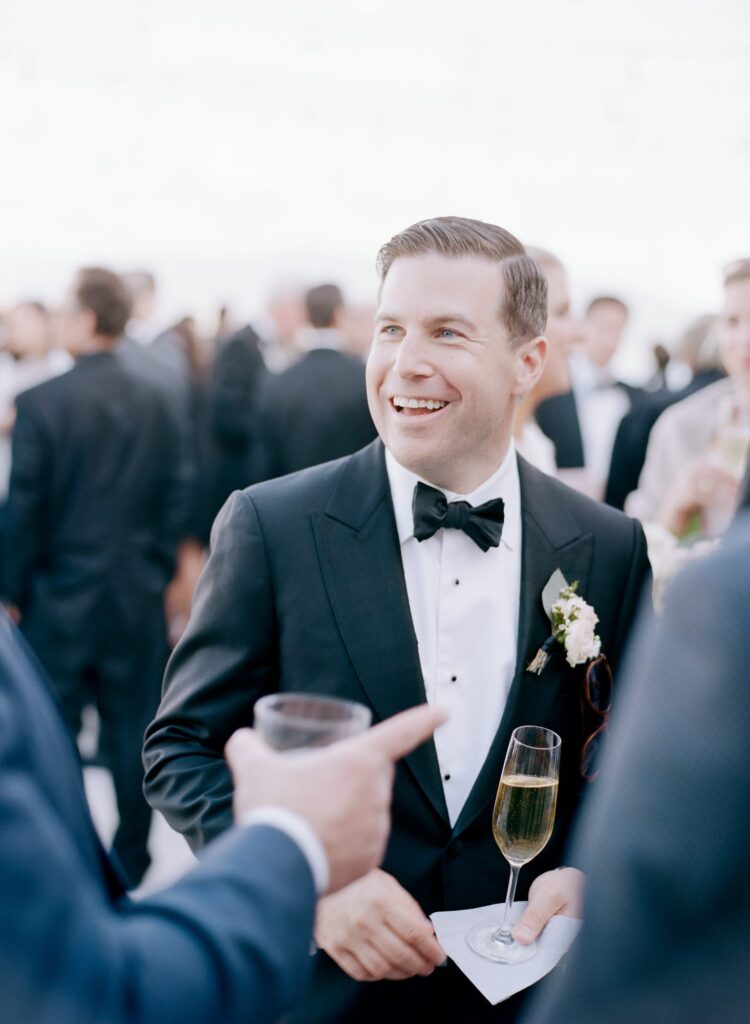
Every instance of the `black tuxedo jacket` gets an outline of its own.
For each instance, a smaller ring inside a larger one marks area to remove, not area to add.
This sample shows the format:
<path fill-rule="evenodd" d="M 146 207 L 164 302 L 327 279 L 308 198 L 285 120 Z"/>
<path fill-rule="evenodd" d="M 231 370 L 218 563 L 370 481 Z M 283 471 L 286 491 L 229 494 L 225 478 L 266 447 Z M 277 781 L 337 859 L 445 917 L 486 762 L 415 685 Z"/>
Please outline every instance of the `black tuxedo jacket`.
<path fill-rule="evenodd" d="M 101 616 L 105 598 L 115 598 L 126 619 L 134 617 L 141 601 L 152 595 L 157 603 L 173 570 L 174 555 L 184 519 L 185 488 L 181 471 L 179 431 L 161 393 L 128 370 L 116 354 L 103 352 L 84 357 L 68 372 L 19 395 L 13 439 L 13 461 L 9 493 L 5 584 L 6 596 L 24 612 L 24 627 L 44 661 L 47 647 L 55 646 L 66 661 L 74 660 L 73 647 L 92 643 L 92 617 Z"/>
<path fill-rule="evenodd" d="M 197 848 L 225 829 L 231 820 L 231 784 L 221 750 L 234 728 L 251 722 L 254 700 L 274 690 L 314 691 L 366 702 L 380 720 L 426 699 L 409 607 L 382 445 L 378 441 L 351 457 L 234 494 L 215 524 L 211 556 L 197 589 L 190 623 L 169 664 L 159 715 L 146 734 L 146 795 Z M 551 631 L 540 594 L 558 567 L 597 611 L 604 650 L 616 666 L 648 571 L 644 534 L 637 522 L 581 496 L 519 459 L 522 505 L 522 587 L 516 672 L 503 718 L 483 768 L 454 828 L 449 823 L 434 744 L 430 741 L 407 757 L 398 769 L 394 793 L 392 833 L 383 867 L 413 894 L 426 913 L 496 903 L 504 899 L 508 869 L 491 836 L 491 810 L 511 730 L 524 723 L 548 726 L 563 736 L 561 781 L 555 830 L 546 850 L 521 873 L 520 899 L 534 876 L 559 864 L 580 789 L 579 759 L 584 735 L 580 705 L 581 675 L 556 654 L 540 677 L 525 669 Z M 380 1020 L 383 1013 L 408 1012 L 417 1020 L 437 1020 L 428 1008 L 433 979 L 359 986 L 321 954 L 317 981 L 301 1021 Z M 488 1005 L 480 998 L 472 1020 L 480 1020 Z"/>
<path fill-rule="evenodd" d="M 277 376 L 269 375 L 264 378 L 260 399 L 257 452 L 253 480 L 265 480 L 287 474 L 351 454 L 374 439 L 376 433 L 368 408 L 365 386 L 365 371 L 361 360 L 333 349 L 313 349 L 298 362 Z"/>

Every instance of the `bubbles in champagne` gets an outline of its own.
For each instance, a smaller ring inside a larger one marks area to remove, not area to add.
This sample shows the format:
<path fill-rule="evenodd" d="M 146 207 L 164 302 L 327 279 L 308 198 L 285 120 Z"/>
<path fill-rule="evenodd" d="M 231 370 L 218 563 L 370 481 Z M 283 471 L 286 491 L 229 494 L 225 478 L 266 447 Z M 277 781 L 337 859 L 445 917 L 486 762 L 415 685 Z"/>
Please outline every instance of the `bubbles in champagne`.
<path fill-rule="evenodd" d="M 522 865 L 535 857 L 544 848 L 550 837 L 554 822 L 558 789 L 558 779 L 550 777 L 542 777 L 518 774 L 508 774 L 501 778 L 493 814 L 493 835 L 502 853 L 511 864 Z"/>

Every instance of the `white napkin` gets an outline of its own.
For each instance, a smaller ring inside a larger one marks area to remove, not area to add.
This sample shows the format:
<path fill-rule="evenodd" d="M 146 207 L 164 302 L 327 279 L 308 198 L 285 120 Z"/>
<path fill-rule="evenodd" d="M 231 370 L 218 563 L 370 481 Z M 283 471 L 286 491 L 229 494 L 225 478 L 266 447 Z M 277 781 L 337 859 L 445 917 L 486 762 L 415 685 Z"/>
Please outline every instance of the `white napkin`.
<path fill-rule="evenodd" d="M 438 941 L 445 952 L 493 1006 L 538 981 L 553 969 L 572 944 L 581 926 L 580 920 L 559 916 L 553 917 L 537 940 L 537 954 L 522 964 L 510 965 L 495 963 L 476 954 L 467 944 L 466 935 L 475 923 L 489 919 L 501 922 L 505 904 L 494 905 L 459 911 L 433 913 L 431 917 Z M 518 920 L 527 905 L 526 901 L 514 902 L 511 918 L 514 923 Z"/>

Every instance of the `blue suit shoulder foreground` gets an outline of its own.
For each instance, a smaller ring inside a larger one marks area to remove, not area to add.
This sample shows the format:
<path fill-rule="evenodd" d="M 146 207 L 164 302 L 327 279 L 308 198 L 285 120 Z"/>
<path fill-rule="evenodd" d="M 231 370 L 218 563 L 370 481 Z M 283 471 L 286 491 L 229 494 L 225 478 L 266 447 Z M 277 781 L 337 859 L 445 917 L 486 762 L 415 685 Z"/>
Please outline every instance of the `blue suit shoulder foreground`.
<path fill-rule="evenodd" d="M 574 858 L 588 874 L 583 929 L 568 959 L 566 971 L 550 978 L 525 1024 L 628 1024 L 632 1022 L 700 1024 L 746 1024 L 750 1002 L 750 903 L 747 880 L 748 809 L 750 805 L 750 774 L 747 769 L 750 690 L 748 683 L 748 629 L 750 619 L 750 519 L 747 515 L 732 528 L 720 550 L 687 566 L 667 590 L 662 618 L 645 623 L 631 646 L 625 665 L 624 703 L 613 726 L 611 745 L 599 785 L 587 804 L 575 839 Z"/>
<path fill-rule="evenodd" d="M 118 891 L 89 817 L 76 752 L 30 652 L 5 615 L 0 611 L 0 959 L 1 1016 L 4 1024 L 181 1024 L 271 1022 L 300 994 L 307 978 L 315 894 L 310 868 L 297 846 L 281 832 L 266 827 L 232 830 L 209 850 L 202 864 L 169 890 L 134 904 Z"/>

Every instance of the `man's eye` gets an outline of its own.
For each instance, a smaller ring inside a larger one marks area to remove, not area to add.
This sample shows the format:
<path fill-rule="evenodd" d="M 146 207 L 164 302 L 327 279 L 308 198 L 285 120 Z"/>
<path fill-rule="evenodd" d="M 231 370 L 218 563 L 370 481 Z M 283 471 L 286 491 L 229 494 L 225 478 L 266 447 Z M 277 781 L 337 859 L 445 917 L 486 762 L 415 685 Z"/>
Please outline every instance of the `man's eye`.
<path fill-rule="evenodd" d="M 381 333 L 389 336 L 394 337 L 398 335 L 400 330 L 397 326 L 393 325 L 386 325 L 381 328 Z"/>
<path fill-rule="evenodd" d="M 439 330 L 439 335 L 441 338 L 445 338 L 449 340 L 459 337 L 458 333 L 448 328 Z"/>

